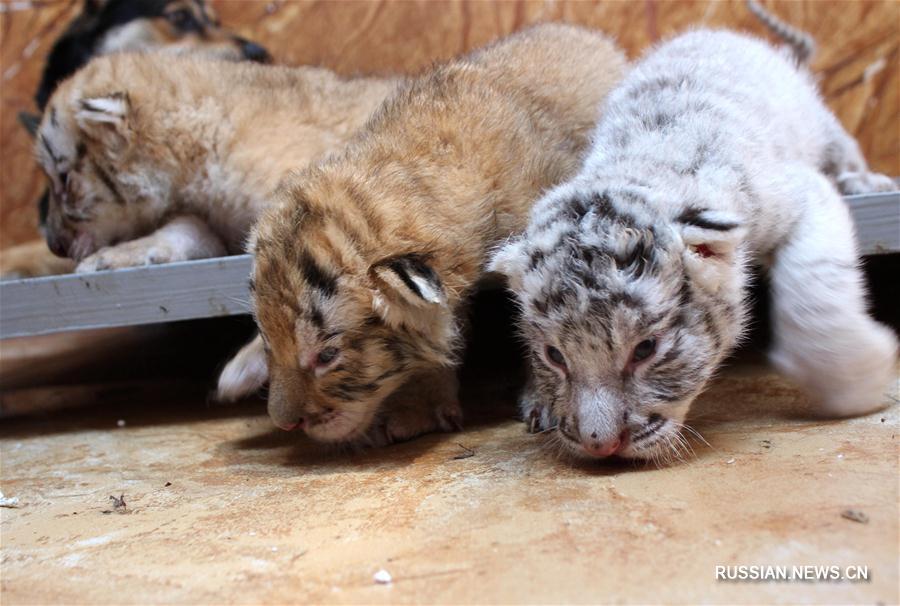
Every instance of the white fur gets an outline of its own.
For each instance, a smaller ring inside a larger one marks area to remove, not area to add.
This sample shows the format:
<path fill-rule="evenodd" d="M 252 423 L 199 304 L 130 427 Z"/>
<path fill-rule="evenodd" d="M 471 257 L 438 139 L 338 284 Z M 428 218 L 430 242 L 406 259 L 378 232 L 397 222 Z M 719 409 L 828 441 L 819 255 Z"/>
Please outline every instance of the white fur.
<path fill-rule="evenodd" d="M 148 236 L 101 249 L 80 262 L 76 269 L 77 273 L 86 273 L 106 269 L 166 263 L 222 256 L 226 253 L 225 246 L 204 220 L 191 216 L 178 216 Z"/>
<path fill-rule="evenodd" d="M 837 416 L 866 413 L 883 405 L 888 383 L 895 379 L 897 337 L 868 316 L 850 215 L 839 194 L 896 188 L 889 178 L 869 172 L 855 142 L 823 104 L 808 73 L 764 42 L 730 32 L 701 30 L 681 35 L 651 51 L 609 97 L 581 174 L 554 189 L 535 205 L 527 233 L 497 251 L 490 269 L 504 273 L 523 307 L 522 331 L 531 346 L 534 374 L 522 399 L 523 412 L 537 430 L 558 424 L 566 447 L 606 453 L 624 430 L 633 440 L 649 427 L 653 439 L 624 448 L 619 454 L 641 458 L 676 455 L 681 446 L 678 431 L 690 404 L 742 334 L 748 262 L 769 267 L 774 297 L 775 364 L 817 398 L 823 413 Z M 655 338 L 655 354 L 644 363 L 629 362 L 637 343 Z M 561 380 L 546 352 L 551 345 L 560 351 L 567 365 Z M 672 372 L 659 379 L 665 361 Z"/>
<path fill-rule="evenodd" d="M 258 336 L 240 350 L 228 363 L 220 374 L 216 395 L 218 401 L 225 402 L 233 402 L 256 392 L 268 381 L 268 367 L 262 338 Z"/>

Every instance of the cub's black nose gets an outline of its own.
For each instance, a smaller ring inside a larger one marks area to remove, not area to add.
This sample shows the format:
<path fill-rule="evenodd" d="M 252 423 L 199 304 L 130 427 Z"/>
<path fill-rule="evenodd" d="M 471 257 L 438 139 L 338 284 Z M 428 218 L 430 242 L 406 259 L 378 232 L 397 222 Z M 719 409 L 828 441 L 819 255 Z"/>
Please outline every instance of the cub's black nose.
<path fill-rule="evenodd" d="M 260 45 L 245 39 L 238 37 L 236 39 L 240 45 L 241 51 L 244 57 L 248 60 L 261 63 L 266 63 L 270 61 L 271 57 L 265 48 Z"/>
<path fill-rule="evenodd" d="M 54 255 L 63 258 L 68 257 L 68 252 L 71 245 L 71 238 L 61 234 L 49 232 L 47 234 L 47 241 L 48 247 Z"/>

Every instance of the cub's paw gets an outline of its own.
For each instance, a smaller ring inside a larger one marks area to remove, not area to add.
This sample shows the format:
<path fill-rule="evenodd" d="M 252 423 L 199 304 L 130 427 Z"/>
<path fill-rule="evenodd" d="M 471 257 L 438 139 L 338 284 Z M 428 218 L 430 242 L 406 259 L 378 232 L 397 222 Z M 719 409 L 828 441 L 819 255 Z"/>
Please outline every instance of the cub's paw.
<path fill-rule="evenodd" d="M 98 271 L 152 265 L 184 260 L 181 255 L 175 254 L 175 250 L 169 246 L 156 244 L 149 246 L 143 240 L 123 243 L 115 246 L 104 248 L 81 261 L 76 268 L 76 273 L 88 273 Z"/>
<path fill-rule="evenodd" d="M 526 424 L 527 431 L 530 433 L 540 433 L 556 427 L 558 421 L 552 414 L 549 407 L 542 403 L 542 398 L 529 387 L 525 388 L 519 398 L 519 406 L 521 411 L 522 417 Z"/>
<path fill-rule="evenodd" d="M 837 181 L 838 188 L 842 194 L 847 195 L 895 191 L 900 188 L 894 180 L 887 176 L 878 173 L 868 172 L 855 172 L 849 171 L 838 174 Z"/>
<path fill-rule="evenodd" d="M 261 337 L 257 336 L 240 350 L 226 365 L 219 377 L 216 393 L 216 400 L 225 403 L 233 402 L 256 393 L 268 380 L 268 374 L 267 361 Z"/>
<path fill-rule="evenodd" d="M 407 441 L 424 434 L 436 432 L 451 432 L 461 430 L 463 414 L 461 406 L 457 403 L 444 403 L 437 409 L 432 410 L 408 407 L 401 408 L 390 411 L 369 430 L 369 440 L 373 445 L 380 446 Z"/>
<path fill-rule="evenodd" d="M 417 377 L 397 390 L 386 400 L 380 417 L 368 432 L 369 441 L 375 445 L 383 445 L 406 441 L 423 434 L 440 431 L 445 432 L 462 430 L 463 412 L 458 400 L 455 374 L 451 369 L 449 377 L 444 370 L 441 377 L 429 374 L 427 378 Z"/>

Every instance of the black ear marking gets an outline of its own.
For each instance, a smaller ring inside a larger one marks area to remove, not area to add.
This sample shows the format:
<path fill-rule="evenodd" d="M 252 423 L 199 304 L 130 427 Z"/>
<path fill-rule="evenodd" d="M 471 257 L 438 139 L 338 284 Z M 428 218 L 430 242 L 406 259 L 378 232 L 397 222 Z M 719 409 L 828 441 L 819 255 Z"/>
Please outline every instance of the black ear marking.
<path fill-rule="evenodd" d="M 21 124 L 33 139 L 36 135 L 41 121 L 41 116 L 39 115 L 23 111 L 18 113 L 17 118 Z"/>
<path fill-rule="evenodd" d="M 444 303 L 446 299 L 442 283 L 438 275 L 429 264 L 427 255 L 412 253 L 404 255 L 387 258 L 373 265 L 370 271 L 373 277 L 390 286 L 409 300 L 409 295 L 428 303 Z"/>
<path fill-rule="evenodd" d="M 718 231 L 729 231 L 742 226 L 735 218 L 710 209 L 703 209 L 692 207 L 685 210 L 676 220 L 680 223 L 704 229 Z"/>

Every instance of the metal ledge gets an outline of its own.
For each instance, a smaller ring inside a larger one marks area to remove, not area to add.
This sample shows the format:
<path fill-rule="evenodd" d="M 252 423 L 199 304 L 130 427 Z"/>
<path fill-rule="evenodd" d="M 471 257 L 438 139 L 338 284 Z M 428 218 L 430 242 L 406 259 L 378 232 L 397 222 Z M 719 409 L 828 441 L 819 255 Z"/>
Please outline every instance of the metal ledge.
<path fill-rule="evenodd" d="M 144 324 L 249 313 L 248 279 L 251 263 L 250 255 L 236 256 L 145 267 L 0 282 L 0 339 L 73 330 Z M 900 192 L 883 194 L 867 194 L 845 198 L 854 216 L 861 253 L 869 255 L 900 252 Z"/>
<path fill-rule="evenodd" d="M 199 318 L 226 316 L 250 313 L 248 282 L 251 265 L 250 255 L 235 256 L 82 274 L 71 274 L 0 282 L 0 339 L 73 330 L 156 323 Z"/>

